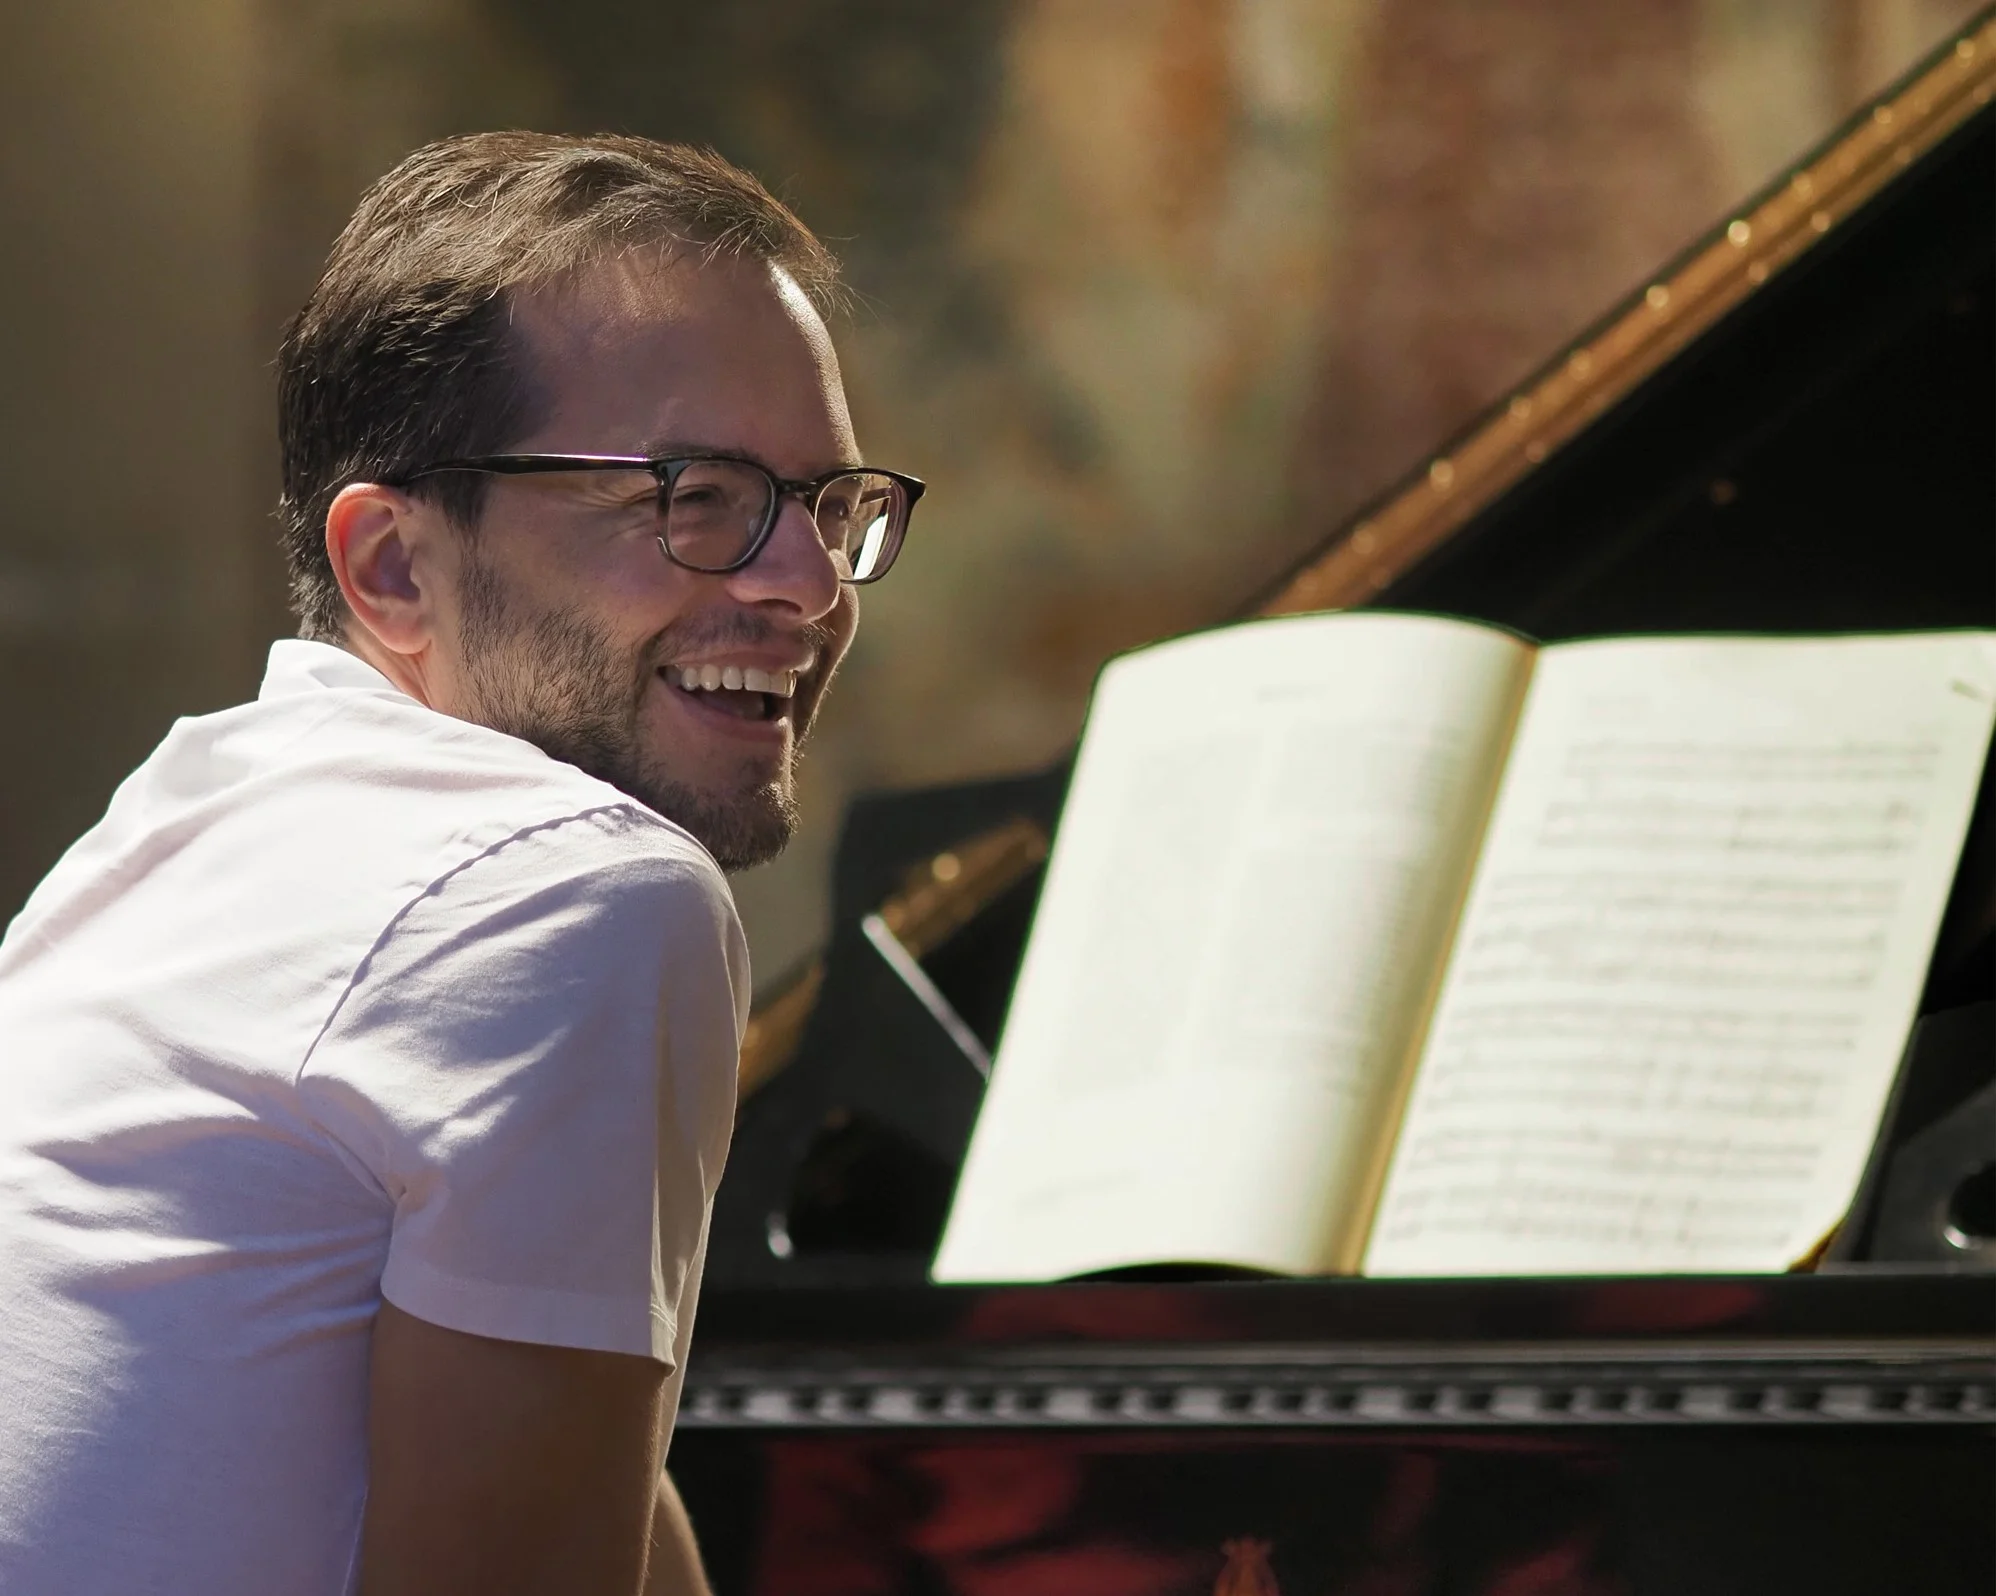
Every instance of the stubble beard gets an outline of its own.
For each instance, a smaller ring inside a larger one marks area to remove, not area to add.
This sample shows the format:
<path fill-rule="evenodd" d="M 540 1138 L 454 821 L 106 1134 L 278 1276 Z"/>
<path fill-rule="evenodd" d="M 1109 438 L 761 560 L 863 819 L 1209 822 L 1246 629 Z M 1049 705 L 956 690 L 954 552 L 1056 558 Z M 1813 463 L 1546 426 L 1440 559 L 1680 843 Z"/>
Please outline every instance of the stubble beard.
<path fill-rule="evenodd" d="M 682 827 L 709 851 L 724 870 L 736 871 L 767 862 L 781 853 L 799 823 L 790 758 L 772 775 L 745 762 L 739 779 L 713 791 L 676 777 L 667 760 L 646 754 L 640 732 L 644 698 L 657 684 L 656 663 L 692 640 L 670 626 L 634 649 L 618 643 L 586 617 L 571 610 L 540 610 L 517 601 L 490 566 L 469 553 L 463 568 L 463 652 L 471 703 L 468 718 L 528 742 L 616 788 Z M 702 644 L 743 639 L 715 637 L 710 627 L 698 639 Z"/>

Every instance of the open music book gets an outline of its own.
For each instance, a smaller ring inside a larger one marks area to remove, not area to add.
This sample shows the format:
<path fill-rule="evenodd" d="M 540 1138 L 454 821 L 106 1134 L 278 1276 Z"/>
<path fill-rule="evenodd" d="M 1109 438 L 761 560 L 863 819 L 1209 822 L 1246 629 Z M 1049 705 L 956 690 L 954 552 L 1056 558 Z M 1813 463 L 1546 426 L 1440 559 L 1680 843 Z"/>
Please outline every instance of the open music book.
<path fill-rule="evenodd" d="M 1201 1262 L 1293 1273 L 1452 1275 L 1781 1270 L 1809 1253 L 1846 1212 L 1870 1149 L 1921 990 L 1996 717 L 1996 635 L 1966 632 L 1819 638 L 1643 637 L 1538 646 L 1502 630 L 1451 619 L 1359 612 L 1253 622 L 1160 644 L 1114 661 L 1100 679 L 1001 1046 L 936 1264 L 938 1281 L 1042 1279 L 1148 1262 Z"/>

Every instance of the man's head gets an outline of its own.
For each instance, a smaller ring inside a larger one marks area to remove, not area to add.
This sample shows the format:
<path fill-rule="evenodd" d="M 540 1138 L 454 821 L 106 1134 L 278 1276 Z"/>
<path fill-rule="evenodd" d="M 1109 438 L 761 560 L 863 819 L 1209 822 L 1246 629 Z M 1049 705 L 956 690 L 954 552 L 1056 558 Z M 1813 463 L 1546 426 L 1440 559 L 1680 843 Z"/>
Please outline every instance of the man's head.
<path fill-rule="evenodd" d="M 730 868 L 772 857 L 794 826 L 793 758 L 857 619 L 848 568 L 801 494 L 777 495 L 754 558 L 725 572 L 665 526 L 663 507 L 713 497 L 700 472 L 428 470 L 445 461 L 526 455 L 731 458 L 738 480 L 805 484 L 859 463 L 823 311 L 835 289 L 834 265 L 818 241 L 751 178 L 712 155 L 621 136 L 577 139 L 508 132 L 451 140 L 414 153 L 370 191 L 334 248 L 322 281 L 288 333 L 279 364 L 284 532 L 303 635 L 343 643 L 433 708 L 519 736 L 617 785 L 690 829 Z M 771 689 L 706 689 L 708 668 Z"/>

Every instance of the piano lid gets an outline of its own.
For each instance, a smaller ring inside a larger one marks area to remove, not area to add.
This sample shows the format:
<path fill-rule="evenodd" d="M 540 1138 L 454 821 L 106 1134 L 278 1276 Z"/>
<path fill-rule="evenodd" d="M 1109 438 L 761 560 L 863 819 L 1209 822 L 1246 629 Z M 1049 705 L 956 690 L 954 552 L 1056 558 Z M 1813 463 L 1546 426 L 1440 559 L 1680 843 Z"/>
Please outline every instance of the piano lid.
<path fill-rule="evenodd" d="M 1251 608 L 1266 615 L 1383 603 L 1498 620 L 1547 639 L 1596 631 L 1721 628 L 1789 630 L 1989 624 L 1996 611 L 1996 410 L 1992 410 L 1991 259 L 1996 230 L 1996 20 L 1989 11 L 1734 212 L 1323 543 Z"/>

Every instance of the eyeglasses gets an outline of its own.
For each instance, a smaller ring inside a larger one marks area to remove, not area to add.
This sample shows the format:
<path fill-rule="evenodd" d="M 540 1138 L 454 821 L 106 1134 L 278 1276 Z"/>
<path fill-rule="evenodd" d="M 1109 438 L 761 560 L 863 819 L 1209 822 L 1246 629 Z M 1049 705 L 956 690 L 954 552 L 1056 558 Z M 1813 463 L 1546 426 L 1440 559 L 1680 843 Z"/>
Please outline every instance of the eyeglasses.
<path fill-rule="evenodd" d="M 522 453 L 447 460 L 400 474 L 391 485 L 401 486 L 427 476 L 456 471 L 514 475 L 566 472 L 623 473 L 629 477 L 629 499 L 653 498 L 660 550 L 674 563 L 700 573 L 723 574 L 743 569 L 757 557 L 775 528 L 783 498 L 796 496 L 810 513 L 844 584 L 878 581 L 892 565 L 901 548 L 911 510 L 926 485 L 912 476 L 869 468 L 838 470 L 805 482 L 783 479 L 753 461 L 718 455 L 663 458 Z"/>

